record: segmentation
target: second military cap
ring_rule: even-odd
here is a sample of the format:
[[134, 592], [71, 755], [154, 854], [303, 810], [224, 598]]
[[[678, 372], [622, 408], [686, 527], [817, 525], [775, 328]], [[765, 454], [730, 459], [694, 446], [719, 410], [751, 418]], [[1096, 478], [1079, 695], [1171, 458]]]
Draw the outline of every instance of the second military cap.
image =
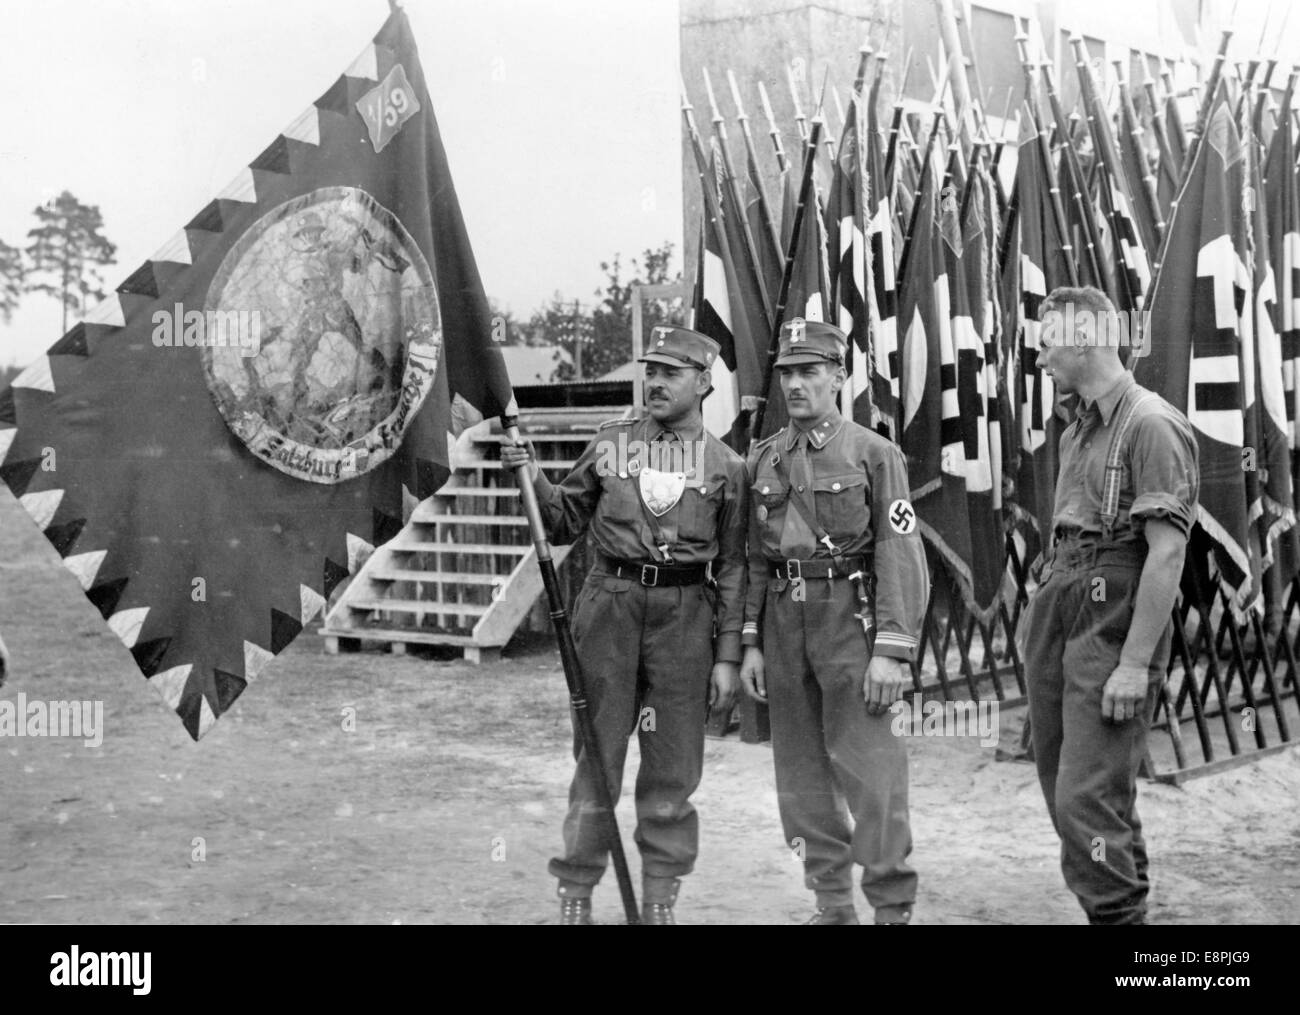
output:
[[637, 362], [657, 362], [675, 366], [687, 365], [709, 370], [721, 351], [720, 345], [711, 338], [689, 329], [666, 326], [658, 326], [653, 329], [647, 348]]
[[781, 327], [778, 356], [775, 366], [790, 366], [823, 362], [843, 365], [847, 339], [844, 332], [832, 325], [822, 322], [794, 318]]

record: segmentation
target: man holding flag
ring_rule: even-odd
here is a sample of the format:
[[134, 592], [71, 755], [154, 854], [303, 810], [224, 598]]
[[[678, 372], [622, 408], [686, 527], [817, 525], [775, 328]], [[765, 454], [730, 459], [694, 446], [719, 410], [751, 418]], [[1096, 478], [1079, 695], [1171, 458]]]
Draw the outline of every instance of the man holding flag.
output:
[[[744, 590], [745, 469], [742, 459], [703, 427], [702, 406], [721, 347], [709, 337], [683, 328], [657, 327], [644, 357], [647, 417], [607, 421], [566, 478], [554, 486], [534, 464], [529, 469], [551, 540], [569, 544], [590, 530], [596, 562], [574, 606], [574, 636], [612, 799], [617, 803], [630, 734], [637, 731], [642, 759], [636, 785], [637, 827], [634, 837], [642, 856], [643, 887], [642, 921], [648, 924], [671, 924], [680, 878], [692, 871], [698, 850], [698, 815], [689, 799], [702, 777], [706, 708], [730, 709], [736, 684]], [[576, 768], [564, 830], [565, 854], [552, 860], [549, 870], [559, 881], [562, 924], [591, 924], [591, 892], [603, 874], [609, 847], [595, 787], [597, 766], [575, 739]], [[532, 461], [527, 445], [502, 444], [502, 464], [516, 470]]]
[[1188, 535], [1196, 519], [1199, 481], [1197, 443], [1187, 419], [1158, 395], [1138, 385], [1120, 360], [1115, 308], [1097, 288], [1054, 289], [1044, 302], [1039, 363], [1061, 394], [1079, 396], [1075, 422], [1062, 434], [1051, 546], [1022, 622], [1034, 755], [1049, 814], [1062, 843], [1061, 862], [1066, 881], [1093, 924], [1145, 923], [1148, 884], [1146, 852], [1136, 808], [1136, 779], [1158, 690], [1169, 655], [1172, 609], [1177, 595]]

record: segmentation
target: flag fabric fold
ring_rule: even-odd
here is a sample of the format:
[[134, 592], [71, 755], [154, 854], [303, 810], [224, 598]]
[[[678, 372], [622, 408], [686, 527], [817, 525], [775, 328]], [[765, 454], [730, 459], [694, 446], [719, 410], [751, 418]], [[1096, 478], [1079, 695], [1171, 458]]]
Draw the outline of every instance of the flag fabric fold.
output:
[[1157, 392], [1187, 416], [1198, 438], [1201, 484], [1197, 521], [1214, 546], [1220, 584], [1234, 610], [1241, 613], [1252, 604], [1259, 591], [1255, 584], [1246, 482], [1242, 479], [1247, 377], [1243, 377], [1243, 317], [1252, 313], [1251, 274], [1241, 255], [1241, 212], [1245, 151], [1229, 105], [1226, 88], [1221, 88], [1170, 222], [1162, 262], [1148, 303], [1150, 331], [1144, 355], [1136, 360], [1134, 373], [1139, 383]]

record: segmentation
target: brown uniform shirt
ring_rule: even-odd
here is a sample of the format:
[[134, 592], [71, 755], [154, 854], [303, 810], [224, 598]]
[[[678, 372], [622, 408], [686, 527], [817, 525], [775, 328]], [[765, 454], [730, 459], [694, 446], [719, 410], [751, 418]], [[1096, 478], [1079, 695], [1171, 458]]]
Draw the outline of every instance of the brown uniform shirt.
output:
[[[715, 437], [702, 431], [670, 434], [649, 416], [639, 419], [606, 422], [570, 472], [557, 486], [540, 473], [535, 484], [542, 516], [553, 543], [570, 544], [590, 528], [591, 541], [602, 554], [620, 560], [660, 563], [664, 560], [641, 504], [640, 475], [645, 466], [690, 465], [681, 499], [658, 518], [658, 526], [675, 564], [712, 564], [719, 597], [715, 662], [739, 662], [745, 579], [746, 472], [743, 459]], [[670, 445], [690, 446], [689, 451], [673, 452]]]
[[[1147, 401], [1135, 414], [1124, 439], [1118, 516], [1112, 533], [1115, 543], [1138, 542], [1146, 518], [1160, 518], [1171, 523], [1186, 537], [1195, 521], [1199, 488], [1198, 447], [1190, 424], [1182, 413], [1159, 397]], [[1075, 421], [1063, 432], [1059, 446], [1059, 468], [1052, 528], [1062, 537], [1101, 538], [1106, 463], [1113, 435], [1129, 405], [1145, 391], [1128, 372], [1093, 403], [1079, 402]]]
[[[924, 550], [910, 502], [905, 458], [896, 445], [835, 412], [806, 434], [809, 477], [819, 523], [842, 556], [866, 555], [873, 558], [876, 583], [876, 654], [907, 660], [916, 657], [930, 585]], [[828, 547], [819, 543], [790, 500], [792, 492], [778, 467], [780, 463], [791, 482], [798, 482], [791, 469], [796, 442], [804, 432], [791, 425], [756, 446], [747, 463], [750, 484], [749, 575], [743, 644], [761, 645], [760, 628], [771, 562], [786, 559], [812, 559], [832, 556]]]

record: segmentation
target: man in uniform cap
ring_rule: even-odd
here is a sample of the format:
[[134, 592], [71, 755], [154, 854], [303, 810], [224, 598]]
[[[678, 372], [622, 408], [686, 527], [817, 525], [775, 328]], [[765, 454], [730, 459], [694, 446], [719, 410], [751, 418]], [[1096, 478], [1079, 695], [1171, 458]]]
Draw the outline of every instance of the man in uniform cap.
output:
[[[531, 465], [541, 511], [551, 540], [565, 545], [589, 531], [596, 561], [573, 607], [573, 633], [613, 800], [618, 800], [629, 737], [636, 730], [642, 757], [636, 785], [637, 826], [634, 838], [642, 857], [644, 922], [670, 925], [680, 878], [692, 871], [698, 850], [698, 815], [689, 799], [701, 779], [707, 707], [730, 708], [740, 659], [745, 569], [746, 482], [743, 459], [703, 429], [701, 408], [720, 346], [708, 337], [684, 328], [656, 327], [644, 357], [647, 416], [606, 422], [567, 476], [556, 486]], [[562, 924], [591, 923], [591, 893], [606, 867], [608, 851], [593, 784], [594, 767], [575, 736], [576, 768], [564, 830], [564, 855], [551, 860], [550, 871], [558, 878]], [[506, 444], [501, 451], [504, 465], [515, 469], [531, 461], [527, 446]]]
[[1079, 396], [1075, 421], [1061, 434], [1052, 541], [1021, 623], [1031, 731], [1036, 765], [1050, 818], [1060, 838], [1062, 874], [1092, 924], [1144, 924], [1149, 864], [1136, 807], [1136, 777], [1170, 650], [1171, 614], [1179, 588], [1188, 536], [1197, 516], [1199, 478], [1197, 441], [1187, 418], [1158, 395], [1139, 386], [1120, 360], [1118, 346], [1094, 337], [1118, 334], [1114, 307], [1101, 291], [1089, 287], [1055, 289], [1041, 304], [1043, 327], [1038, 363], [1062, 394]]
[[845, 381], [845, 335], [832, 325], [797, 318], [783, 326], [776, 365], [791, 424], [756, 446], [748, 461], [752, 516], [748, 534], [749, 578], [743, 633], [742, 684], [750, 695], [769, 704], [779, 808], [786, 842], [803, 858], [806, 884], [817, 896], [811, 925], [858, 924], [853, 898], [853, 862], [862, 865], [861, 886], [880, 924], [905, 924], [910, 918], [918, 878], [905, 862], [911, 848], [907, 798], [907, 760], [904, 742], [892, 733], [889, 706], [903, 694], [918, 646], [930, 586], [925, 558], [912, 507], [904, 457], [893, 443], [839, 414], [835, 400]]

